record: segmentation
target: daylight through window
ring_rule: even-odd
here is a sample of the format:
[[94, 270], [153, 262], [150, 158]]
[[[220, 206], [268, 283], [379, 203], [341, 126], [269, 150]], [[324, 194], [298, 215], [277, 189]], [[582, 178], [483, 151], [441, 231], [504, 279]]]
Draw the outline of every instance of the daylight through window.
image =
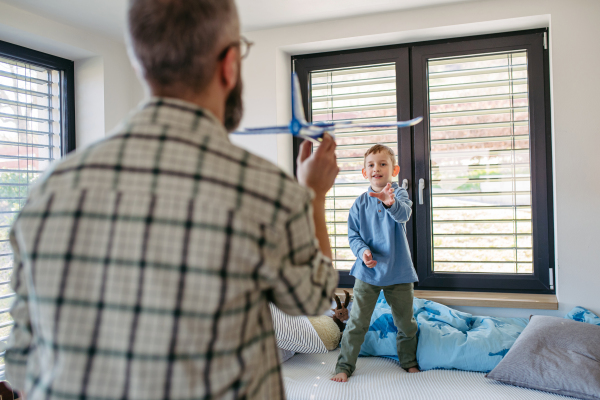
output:
[[52, 70], [26, 63], [0, 57], [0, 375], [4, 375], [4, 348], [13, 323], [8, 311], [14, 297], [9, 284], [13, 266], [13, 258], [9, 238], [10, 226], [25, 203], [30, 185], [34, 182], [53, 160], [61, 157], [61, 140], [62, 136], [60, 83], [61, 75], [60, 71]]
[[428, 63], [428, 75], [430, 122], [430, 151], [432, 198], [433, 267], [435, 272], [533, 273], [532, 262], [532, 230], [528, 92], [527, 53], [518, 51], [498, 54], [485, 54], [456, 58], [430, 59]]

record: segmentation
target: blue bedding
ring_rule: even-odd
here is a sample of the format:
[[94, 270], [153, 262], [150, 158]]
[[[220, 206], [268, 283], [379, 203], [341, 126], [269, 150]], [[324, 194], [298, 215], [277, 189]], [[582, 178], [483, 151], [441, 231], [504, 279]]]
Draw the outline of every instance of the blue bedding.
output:
[[[527, 318], [504, 318], [475, 316], [452, 309], [436, 302], [415, 298], [413, 305], [414, 316], [419, 324], [417, 358], [421, 370], [440, 369], [457, 369], [469, 371], [489, 372], [500, 362], [528, 323]], [[360, 352], [360, 356], [381, 356], [397, 359], [396, 341], [397, 329], [394, 324], [389, 305], [381, 292], [371, 320], [371, 324]], [[565, 317], [579, 321], [600, 324], [600, 318], [584, 308], [577, 307]]]
[[600, 318], [590, 311], [582, 307], [576, 307], [563, 318], [567, 319], [571, 319], [579, 322], [583, 322], [593, 324], [600, 326]]

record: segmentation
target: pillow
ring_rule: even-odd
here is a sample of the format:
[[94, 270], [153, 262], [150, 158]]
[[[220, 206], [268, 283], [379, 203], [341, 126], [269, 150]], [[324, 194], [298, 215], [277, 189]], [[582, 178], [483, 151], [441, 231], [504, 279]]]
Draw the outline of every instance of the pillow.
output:
[[283, 363], [288, 360], [295, 355], [295, 352], [289, 350], [285, 350], [280, 348], [278, 348], [280, 363]]
[[600, 400], [600, 326], [575, 321], [556, 317], [540, 316], [533, 316], [529, 323], [508, 353], [493, 371], [487, 375], [487, 378], [513, 385], [525, 387], [578, 398]]
[[277, 344], [279, 348], [299, 353], [327, 353], [328, 351], [314, 328], [306, 316], [291, 316], [284, 313], [272, 304], [270, 304], [271, 311]]

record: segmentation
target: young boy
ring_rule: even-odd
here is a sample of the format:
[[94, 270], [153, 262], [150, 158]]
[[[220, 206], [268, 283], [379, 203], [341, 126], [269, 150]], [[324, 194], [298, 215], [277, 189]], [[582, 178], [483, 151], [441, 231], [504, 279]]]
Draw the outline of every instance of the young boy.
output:
[[416, 359], [417, 339], [416, 335], [418, 326], [413, 316], [413, 285], [418, 279], [413, 266], [406, 236], [405, 223], [410, 219], [412, 202], [409, 200], [407, 191], [391, 181], [399, 174], [400, 167], [396, 165], [394, 151], [385, 145], [374, 145], [365, 154], [363, 176], [371, 182], [367, 192], [360, 195], [351, 208], [348, 221], [348, 234], [350, 246], [357, 259], [350, 273], [355, 278], [354, 293], [354, 300], [348, 323], [342, 337], [341, 350], [332, 380], [338, 382], [346, 382], [355, 369], [357, 359], [379, 294], [382, 289], [386, 299], [391, 308], [394, 324], [398, 328], [397, 341], [398, 356], [401, 366], [409, 372], [419, 372]]

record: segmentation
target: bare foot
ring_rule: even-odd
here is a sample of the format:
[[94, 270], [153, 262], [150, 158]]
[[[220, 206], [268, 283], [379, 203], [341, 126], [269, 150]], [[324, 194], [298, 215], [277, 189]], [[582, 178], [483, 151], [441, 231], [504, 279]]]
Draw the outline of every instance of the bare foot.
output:
[[346, 373], [339, 373], [330, 379], [333, 381], [338, 382], [346, 382], [348, 381], [348, 377]]
[[407, 372], [412, 373], [416, 373], [421, 372], [418, 367], [412, 367], [408, 369]]

